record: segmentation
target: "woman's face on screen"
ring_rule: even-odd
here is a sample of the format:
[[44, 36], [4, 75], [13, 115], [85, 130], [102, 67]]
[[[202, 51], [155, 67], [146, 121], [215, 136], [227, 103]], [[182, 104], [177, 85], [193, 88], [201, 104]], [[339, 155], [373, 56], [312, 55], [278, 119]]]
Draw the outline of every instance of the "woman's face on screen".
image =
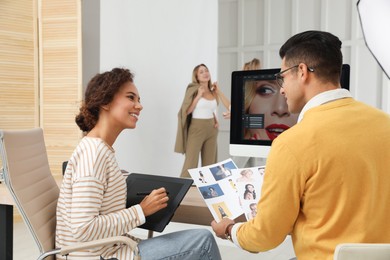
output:
[[295, 124], [297, 121], [298, 114], [292, 114], [289, 112], [285, 97], [280, 94], [280, 88], [274, 80], [255, 81], [255, 93], [252, 101], [248, 109], [248, 114], [260, 114], [264, 115], [264, 128], [260, 129], [249, 129], [246, 136], [246, 139], [263, 140], [273, 140], [280, 134]]

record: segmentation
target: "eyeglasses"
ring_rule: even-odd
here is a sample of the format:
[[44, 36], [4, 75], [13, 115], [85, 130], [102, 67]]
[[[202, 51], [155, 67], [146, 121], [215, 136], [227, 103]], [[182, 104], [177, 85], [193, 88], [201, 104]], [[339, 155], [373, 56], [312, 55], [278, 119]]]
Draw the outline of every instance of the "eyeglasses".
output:
[[[277, 83], [282, 89], [284, 82], [284, 77], [281, 75], [288, 71], [292, 69], [297, 68], [299, 65], [300, 64], [293, 66], [286, 69], [278, 73], [274, 74]], [[306, 65], [308, 69], [309, 72], [314, 72], [314, 68], [310, 67]]]

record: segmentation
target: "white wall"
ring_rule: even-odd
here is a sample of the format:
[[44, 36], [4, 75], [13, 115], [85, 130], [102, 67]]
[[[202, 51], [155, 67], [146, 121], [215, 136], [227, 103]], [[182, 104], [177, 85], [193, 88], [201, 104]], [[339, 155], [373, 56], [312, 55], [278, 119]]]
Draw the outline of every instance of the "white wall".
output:
[[[351, 65], [350, 90], [354, 98], [390, 113], [390, 81], [384, 74], [365, 44], [356, 5], [359, 0], [227, 0], [219, 0], [219, 13], [218, 72], [221, 89], [230, 96], [231, 75], [232, 71], [241, 69], [243, 64], [255, 57], [261, 60], [263, 68], [273, 68], [280, 67], [281, 61], [278, 52], [282, 44], [294, 34], [308, 30], [321, 30], [328, 31], [338, 36], [343, 43], [343, 62]], [[219, 151], [219, 156], [228, 156], [228, 145], [230, 132], [229, 123], [223, 121], [219, 133], [219, 147], [224, 146]]]
[[177, 116], [187, 85], [191, 82], [192, 70], [197, 64], [204, 63], [209, 67], [213, 80], [217, 80], [217, 4], [217, 0], [171, 0], [167, 1], [149, 0], [101, 0], [100, 35], [100, 70], [105, 71], [117, 66], [127, 67], [135, 73], [135, 84], [139, 91], [144, 108], [139, 119], [136, 130], [125, 130], [117, 140], [114, 147], [121, 168], [134, 172], [174, 176], [179, 176], [184, 159], [183, 155], [174, 153], [174, 147], [177, 125]]
[[[100, 53], [100, 72], [116, 66], [125, 66], [135, 72], [135, 82], [139, 90], [144, 107], [137, 128], [133, 130], [126, 130], [119, 138], [114, 146], [121, 167], [132, 172], [178, 176], [185, 156], [173, 152], [177, 123], [177, 114], [194, 66], [204, 62], [210, 69], [213, 80], [218, 80], [224, 93], [229, 97], [231, 71], [239, 70], [244, 62], [258, 56], [262, 61], [264, 67], [280, 67], [278, 52], [281, 44], [289, 37], [298, 32], [310, 29], [318, 29], [330, 31], [340, 37], [343, 42], [344, 62], [351, 64], [351, 91], [355, 98], [390, 113], [390, 81], [382, 72], [364, 43], [356, 7], [357, 0], [211, 0], [100, 0]], [[228, 158], [229, 136], [229, 120], [225, 120], [220, 116], [220, 130], [218, 140], [218, 161]], [[95, 67], [94, 61], [99, 60], [90, 58], [88, 68]], [[225, 110], [220, 106], [219, 114]], [[82, 0], [94, 2], [99, 2], [95, 0]], [[89, 45], [94, 46], [93, 40]]]

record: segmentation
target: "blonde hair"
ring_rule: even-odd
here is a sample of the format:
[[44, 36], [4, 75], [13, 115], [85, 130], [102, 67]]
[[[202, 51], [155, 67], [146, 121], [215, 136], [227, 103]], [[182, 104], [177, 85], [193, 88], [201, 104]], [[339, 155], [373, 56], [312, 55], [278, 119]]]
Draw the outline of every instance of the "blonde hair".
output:
[[[248, 110], [250, 105], [252, 102], [256, 94], [256, 92], [255, 81], [247, 81], [245, 84], [245, 108], [246, 114]], [[255, 58], [254, 58], [250, 61], [245, 63], [244, 66], [243, 70], [256, 70], [261, 68], [261, 63], [259, 59]]]
[[242, 70], [246, 71], [249, 70], [250, 70], [250, 62], [246, 62], [244, 65]]
[[[203, 66], [204, 67], [208, 70], [208, 67], [204, 64], [200, 64], [198, 65], [193, 69], [192, 78], [192, 83], [198, 83], [199, 85], [199, 82], [197, 78], [197, 74], [199, 69]], [[211, 91], [212, 84], [211, 77], [210, 75], [210, 80], [208, 82], [208, 87]]]
[[249, 109], [250, 106], [256, 94], [256, 81], [246, 81], [245, 84], [245, 102], [244, 107], [245, 113], [248, 113]]
[[[246, 82], [245, 83], [245, 99], [244, 97], [245, 102], [244, 107], [245, 113], [248, 113], [249, 109], [250, 106], [256, 94], [256, 85], [255, 81], [248, 81]], [[245, 63], [243, 69], [244, 70], [257, 70], [261, 68], [261, 63], [259, 59], [255, 58], [254, 58], [250, 61]], [[244, 128], [244, 137], [247, 136], [248, 130]]]
[[261, 63], [259, 59], [255, 58], [254, 58], [250, 61], [245, 63], [243, 67], [243, 70], [257, 70], [261, 68]]

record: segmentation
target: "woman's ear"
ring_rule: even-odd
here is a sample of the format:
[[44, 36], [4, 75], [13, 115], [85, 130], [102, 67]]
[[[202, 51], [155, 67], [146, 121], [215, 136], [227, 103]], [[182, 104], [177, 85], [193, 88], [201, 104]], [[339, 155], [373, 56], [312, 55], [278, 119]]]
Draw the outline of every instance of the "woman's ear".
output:
[[101, 106], [102, 109], [106, 111], [109, 111], [109, 105], [108, 104], [106, 105]]

